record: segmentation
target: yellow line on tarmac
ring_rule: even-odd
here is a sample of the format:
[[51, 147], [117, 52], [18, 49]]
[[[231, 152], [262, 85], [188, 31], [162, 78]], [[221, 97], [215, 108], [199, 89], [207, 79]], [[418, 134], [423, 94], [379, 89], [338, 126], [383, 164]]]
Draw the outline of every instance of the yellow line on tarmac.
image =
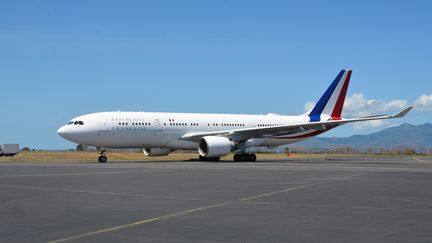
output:
[[223, 202], [225, 203], [221, 203], [192, 209], [162, 216], [146, 219], [123, 225], [102, 229], [81, 234], [64, 238], [50, 241], [46, 242], [49, 243], [54, 243], [63, 242], [89, 236], [97, 235], [98, 234], [110, 232], [135, 226], [144, 224], [156, 221], [173, 217], [177, 216], [184, 215], [213, 208], [220, 207], [230, 203], [232, 202]]
[[[85, 233], [60, 239], [49, 241], [46, 243], [57, 243], [72, 240], [78, 239], [84, 237], [110, 232], [122, 229], [128, 228], [153, 222], [160, 220], [174, 217], [188, 214], [209, 209], [220, 207], [231, 203], [248, 201], [248, 200], [260, 198], [282, 193], [296, 190], [304, 188], [310, 187], [321, 184], [327, 183], [330, 181], [324, 181], [322, 182], [314, 183], [305, 185], [297, 186], [277, 191], [262, 194], [240, 199], [236, 201], [227, 201], [222, 203], [205, 206], [179, 212], [152, 218], [142, 220], [131, 223], [113, 227], [92, 231]], [[355, 176], [361, 176], [360, 175], [353, 175]]]

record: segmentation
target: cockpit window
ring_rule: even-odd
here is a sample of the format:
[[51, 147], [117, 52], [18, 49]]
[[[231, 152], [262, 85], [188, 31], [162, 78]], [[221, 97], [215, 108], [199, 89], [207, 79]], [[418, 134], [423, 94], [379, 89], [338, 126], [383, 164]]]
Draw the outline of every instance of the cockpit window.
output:
[[82, 121], [71, 121], [66, 125], [84, 125], [84, 122]]

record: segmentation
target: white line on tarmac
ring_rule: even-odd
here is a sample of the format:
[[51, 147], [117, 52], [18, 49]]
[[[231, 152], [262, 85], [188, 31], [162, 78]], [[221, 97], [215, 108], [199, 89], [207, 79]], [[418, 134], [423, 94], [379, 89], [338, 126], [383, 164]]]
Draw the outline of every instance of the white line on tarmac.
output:
[[220, 207], [232, 203], [230, 202], [222, 202], [224, 203], [215, 204], [197, 208], [187, 210], [179, 212], [152, 218], [142, 220], [127, 224], [112, 227], [98, 230], [92, 231], [77, 235], [51, 241], [48, 241], [48, 243], [54, 243], [63, 242], [76, 239], [99, 234], [104, 233], [110, 232], [118, 230], [132, 227], [152, 222], [170, 218], [183, 215], [190, 214], [195, 212], [202, 211], [209, 209]]
[[[179, 212], [151, 218], [145, 219], [127, 224], [91, 231], [73, 236], [68, 237], [60, 239], [50, 241], [47, 243], [54, 243], [63, 242], [67, 241], [100, 234], [114, 231], [132, 227], [149, 223], [178, 216], [180, 216], [206, 210], [220, 207], [234, 203], [246, 203], [267, 204], [271, 204], [273, 203], [257, 202], [251, 202], [247, 200], [267, 197], [268, 196], [279, 194], [296, 190], [326, 183], [328, 183], [334, 179], [328, 178], [325, 181], [292, 187], [285, 189], [261, 194], [240, 199], [233, 201], [226, 201], [221, 203], [208, 205]], [[345, 177], [347, 178], [351, 177], [351, 178], [363, 175], [365, 173], [359, 173]]]
[[423, 160], [416, 157], [412, 157], [413, 159], [419, 161], [419, 162], [428, 163], [432, 163], [432, 161]]
[[201, 201], [203, 200], [196, 198], [176, 197], [162, 196], [152, 195], [138, 194], [130, 193], [108, 192], [99, 191], [85, 190], [80, 190], [72, 189], [58, 188], [44, 187], [28, 186], [12, 185], [4, 184], [0, 184], [1, 187], [17, 188], [22, 189], [40, 190], [49, 191], [56, 191], [69, 192], [76, 193], [97, 194], [103, 195], [120, 196], [126, 196], [139, 197], [156, 198], [163, 199], [184, 200], [188, 200]]
[[5, 178], [24, 177], [47, 177], [54, 176], [52, 177], [59, 176], [75, 176], [90, 175], [94, 175], [113, 174], [120, 174], [131, 173], [135, 173], [137, 172], [127, 171], [114, 171], [112, 172], [93, 172], [73, 173], [54, 173], [34, 174], [24, 174], [12, 175], [8, 175], [0, 176], [0, 178]]
[[324, 181], [320, 183], [316, 183], [288, 188], [284, 190], [277, 191], [258, 195], [246, 198], [241, 199], [236, 201], [228, 201], [220, 203], [191, 209], [179, 212], [151, 218], [138, 221], [127, 224], [112, 227], [88, 232], [81, 234], [60, 239], [49, 241], [47, 243], [55, 243], [78, 239], [81, 238], [109, 232], [132, 227], [145, 224], [152, 222], [179, 216], [193, 213], [206, 210], [220, 207], [237, 202], [240, 202], [255, 198], [258, 198], [280, 193], [285, 192], [297, 190], [302, 188], [309, 187], [320, 184], [325, 183]]

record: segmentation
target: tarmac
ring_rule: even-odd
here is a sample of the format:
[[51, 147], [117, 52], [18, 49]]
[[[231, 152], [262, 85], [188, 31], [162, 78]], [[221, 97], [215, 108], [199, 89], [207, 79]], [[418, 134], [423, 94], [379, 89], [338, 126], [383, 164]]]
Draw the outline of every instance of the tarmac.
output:
[[352, 156], [320, 159], [289, 159], [282, 161], [262, 161], [251, 163], [184, 161], [147, 162], [71, 163], [57, 162], [36, 163], [26, 162], [0, 162], [0, 242], [432, 242], [432, 157], [356, 157]]

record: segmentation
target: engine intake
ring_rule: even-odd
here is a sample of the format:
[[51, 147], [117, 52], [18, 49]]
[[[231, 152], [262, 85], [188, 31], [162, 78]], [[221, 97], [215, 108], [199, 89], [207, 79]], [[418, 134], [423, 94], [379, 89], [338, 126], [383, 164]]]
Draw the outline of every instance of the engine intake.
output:
[[235, 147], [235, 143], [225, 137], [211, 136], [205, 136], [200, 139], [198, 147], [198, 151], [201, 156], [208, 157], [218, 157], [223, 156], [231, 152]]
[[171, 151], [171, 149], [165, 148], [145, 148], [144, 147], [143, 152], [145, 155], [146, 156], [163, 156], [168, 155]]

